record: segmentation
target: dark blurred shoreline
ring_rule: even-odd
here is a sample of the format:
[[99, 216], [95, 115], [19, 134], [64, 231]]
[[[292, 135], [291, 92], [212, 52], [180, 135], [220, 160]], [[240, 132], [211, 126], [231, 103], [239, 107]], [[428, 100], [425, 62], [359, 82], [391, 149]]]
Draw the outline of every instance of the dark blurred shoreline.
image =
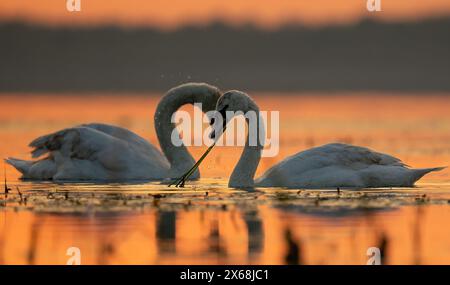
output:
[[450, 91], [450, 17], [411, 23], [384, 23], [365, 20], [355, 25], [313, 28], [292, 25], [273, 31], [264, 31], [252, 26], [234, 28], [218, 23], [205, 27], [186, 27], [175, 31], [165, 32], [150, 28], [97, 27], [92, 29], [81, 27], [53, 27], [35, 26], [19, 23], [0, 23], [0, 93], [14, 92], [89, 93], [160, 92], [184, 82], [195, 81], [205, 81], [225, 89], [238, 89], [256, 91], [276, 91], [291, 92], [300, 91], [329, 92], [377, 90], [397, 93]]

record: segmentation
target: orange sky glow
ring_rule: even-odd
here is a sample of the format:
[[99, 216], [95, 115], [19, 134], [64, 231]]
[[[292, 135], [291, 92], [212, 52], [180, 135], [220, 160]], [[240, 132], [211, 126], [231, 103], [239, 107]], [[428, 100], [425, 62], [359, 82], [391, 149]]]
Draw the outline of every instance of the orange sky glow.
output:
[[429, 17], [436, 17], [450, 15], [450, 1], [444, 0], [423, 1], [419, 0], [381, 0], [383, 12], [369, 13], [366, 9], [366, 0], [317, 0], [313, 1], [299, 0], [156, 0], [143, 1], [139, 0], [81, 0], [81, 12], [70, 13], [66, 9], [66, 0], [1, 0], [0, 5], [0, 20], [22, 20], [53, 25], [96, 25], [113, 24], [127, 26], [153, 26], [166, 29], [176, 28], [187, 24], [202, 25], [217, 21], [222, 21], [232, 25], [239, 25], [247, 23], [252, 23], [265, 28], [274, 28], [286, 23], [301, 23], [314, 26], [322, 25], [351, 23], [366, 17], [371, 17], [387, 21], [418, 20]]

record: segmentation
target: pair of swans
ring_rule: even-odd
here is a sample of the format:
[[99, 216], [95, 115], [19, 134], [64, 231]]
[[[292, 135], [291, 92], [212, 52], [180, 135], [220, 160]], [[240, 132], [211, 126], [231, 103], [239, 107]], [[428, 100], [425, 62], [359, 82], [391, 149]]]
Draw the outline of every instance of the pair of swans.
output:
[[[229, 91], [222, 95], [216, 87], [201, 83], [188, 83], [169, 90], [159, 103], [154, 117], [156, 133], [163, 153], [144, 139], [130, 131], [119, 127], [102, 124], [88, 124], [66, 129], [36, 139], [29, 145], [33, 148], [32, 155], [34, 159], [48, 154], [40, 160], [30, 161], [9, 158], [5, 160], [23, 174], [22, 178], [39, 180], [50, 179], [57, 181], [104, 181], [161, 180], [179, 177], [194, 165], [194, 160], [187, 150], [185, 146], [174, 146], [171, 141], [171, 134], [175, 126], [171, 121], [172, 114], [185, 104], [202, 103], [204, 113], [214, 109], [222, 114], [228, 111], [253, 111], [260, 113], [257, 104], [245, 93], [238, 91]], [[411, 186], [426, 173], [443, 169], [441, 168], [410, 169], [397, 158], [361, 147], [344, 144], [333, 143], [303, 151], [285, 159], [271, 168], [260, 178], [254, 180], [254, 176], [261, 157], [262, 145], [251, 146], [247, 143], [229, 181], [229, 186], [239, 188], [256, 187], [318, 188], [341, 187], [392, 187]], [[190, 177], [197, 180], [200, 175], [196, 169]]]

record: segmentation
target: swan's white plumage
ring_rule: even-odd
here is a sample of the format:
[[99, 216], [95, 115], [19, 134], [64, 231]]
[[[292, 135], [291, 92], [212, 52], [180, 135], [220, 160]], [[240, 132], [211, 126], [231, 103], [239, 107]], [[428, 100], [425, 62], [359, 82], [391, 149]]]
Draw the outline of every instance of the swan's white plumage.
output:
[[[251, 187], [255, 186], [260, 187], [314, 188], [357, 187], [407, 187], [411, 186], [424, 175], [432, 171], [442, 170], [443, 167], [412, 169], [393, 156], [373, 151], [367, 148], [340, 143], [332, 143], [300, 152], [283, 160], [266, 171], [261, 178], [254, 180], [254, 176], [261, 157], [261, 145], [252, 146], [248, 144], [249, 139], [247, 134], [247, 143], [240, 159], [230, 177], [229, 186], [239, 188]], [[223, 115], [226, 111], [245, 113], [252, 111], [259, 113], [259, 109], [256, 103], [244, 92], [234, 90], [224, 93], [217, 103], [216, 110]], [[224, 127], [216, 125], [215, 129]]]
[[[48, 157], [32, 162], [26, 162], [15, 159], [10, 159], [6, 161], [21, 170], [25, 179], [83, 180], [102, 180], [106, 181], [121, 180], [158, 179], [164, 176], [170, 166], [167, 160], [158, 149], [131, 131], [119, 127], [103, 124], [87, 124], [63, 130], [37, 138], [29, 144], [33, 148], [32, 155], [36, 158], [48, 153]], [[29, 165], [29, 169], [20, 168], [25, 162]]]
[[367, 148], [340, 143], [332, 143], [300, 152], [283, 160], [269, 169], [259, 178], [255, 182], [256, 186], [272, 187], [305, 188], [362, 187], [402, 187], [411, 186], [426, 173], [438, 170], [442, 168], [414, 169], [410, 169], [398, 159], [389, 155], [373, 151]]
[[[140, 136], [126, 129], [112, 125], [93, 123], [65, 129], [38, 138], [30, 143], [33, 158], [40, 158], [39, 160], [31, 161], [9, 158], [4, 160], [21, 172], [24, 179], [51, 179], [59, 181], [119, 181], [142, 180], [158, 180], [178, 177], [193, 165], [194, 161], [184, 145], [175, 147], [171, 142], [171, 134], [175, 127], [171, 120], [171, 116], [177, 109], [186, 104], [202, 103], [202, 111], [207, 112], [214, 109], [217, 101], [221, 94], [219, 88], [203, 83], [186, 83], [169, 90], [159, 103], [154, 117], [155, 126], [162, 150], [167, 156]], [[200, 178], [198, 171], [193, 174], [194, 179]]]

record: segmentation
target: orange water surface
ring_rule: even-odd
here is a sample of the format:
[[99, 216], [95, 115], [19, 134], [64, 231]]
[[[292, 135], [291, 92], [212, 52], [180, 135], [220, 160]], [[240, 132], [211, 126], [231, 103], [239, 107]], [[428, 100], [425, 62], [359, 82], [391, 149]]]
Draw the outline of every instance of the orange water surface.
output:
[[[84, 195], [88, 208], [47, 207], [45, 203], [25, 206], [8, 200], [0, 205], [0, 264], [65, 264], [69, 257], [66, 253], [68, 247], [80, 247], [82, 264], [366, 264], [368, 257], [365, 252], [372, 246], [382, 248], [384, 264], [450, 264], [450, 173], [448, 169], [428, 175], [418, 183], [416, 188], [402, 189], [360, 190], [356, 196], [348, 190], [340, 201], [334, 192], [314, 191], [307, 195], [303, 190], [262, 189], [256, 194], [226, 189], [227, 179], [240, 155], [242, 147], [216, 147], [201, 165], [202, 180], [187, 186], [189, 190], [185, 192], [154, 183], [135, 185], [61, 185], [20, 181], [18, 173], [12, 167], [6, 166], [6, 174], [13, 198], [17, 187], [31, 200], [43, 193], [57, 199], [60, 192]], [[450, 94], [402, 94], [370, 93], [302, 94], [254, 93], [254, 97], [261, 110], [280, 111], [280, 153], [275, 157], [262, 159], [257, 175], [286, 156], [308, 148], [335, 141], [365, 146], [401, 158], [406, 164], [416, 167], [447, 166], [450, 160]], [[153, 125], [153, 115], [160, 94], [93, 94], [89, 95], [69, 94], [1, 94], [0, 99], [0, 157], [29, 158], [28, 143], [37, 136], [63, 128], [87, 122], [102, 122], [129, 128], [159, 147]], [[144, 195], [155, 197], [150, 206], [130, 207], [111, 208], [99, 206], [97, 193], [119, 193], [137, 200]], [[188, 147], [197, 159], [207, 147]], [[331, 198], [322, 202], [321, 196]], [[308, 205], [311, 196], [317, 197]]]

